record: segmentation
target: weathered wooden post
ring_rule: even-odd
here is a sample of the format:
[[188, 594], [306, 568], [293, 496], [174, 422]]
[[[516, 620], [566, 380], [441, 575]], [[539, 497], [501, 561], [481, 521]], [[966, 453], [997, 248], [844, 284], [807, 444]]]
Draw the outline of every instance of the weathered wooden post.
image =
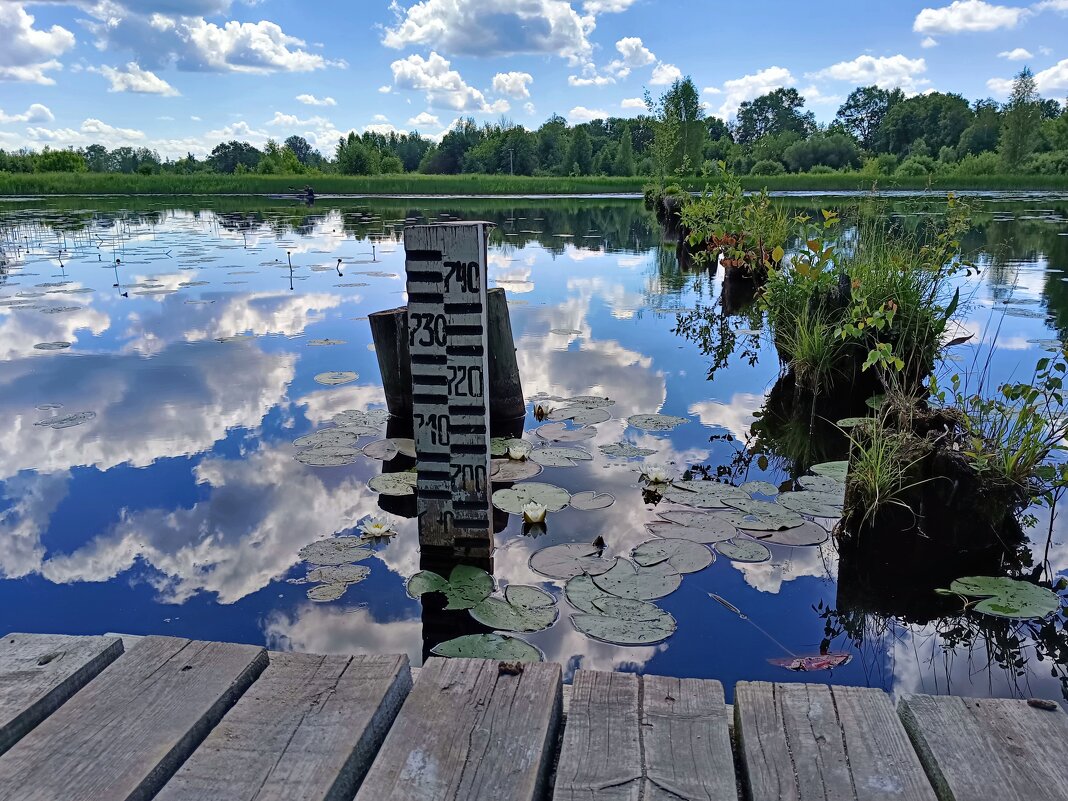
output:
[[451, 547], [455, 553], [488, 558], [493, 544], [490, 494], [489, 361], [487, 337], [487, 240], [490, 223], [474, 222], [414, 226], [404, 229], [408, 301], [407, 328], [411, 367], [412, 416], [417, 458], [417, 496], [421, 547]]

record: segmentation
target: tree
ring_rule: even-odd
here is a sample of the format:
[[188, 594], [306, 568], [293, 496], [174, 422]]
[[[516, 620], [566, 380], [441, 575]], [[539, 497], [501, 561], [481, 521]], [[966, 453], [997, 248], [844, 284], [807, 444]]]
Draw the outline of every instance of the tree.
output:
[[339, 139], [335, 156], [339, 173], [350, 175], [365, 175], [374, 174], [375, 170], [370, 152], [361, 139], [351, 130], [348, 135]]
[[234, 173], [239, 165], [246, 170], [254, 170], [262, 157], [262, 153], [248, 142], [240, 142], [235, 140], [227, 143], [221, 143], [212, 150], [208, 160], [217, 172], [230, 174]]
[[944, 146], [956, 148], [962, 134], [974, 121], [974, 114], [967, 101], [958, 94], [932, 92], [926, 95], [918, 95], [894, 104], [888, 111], [880, 124], [876, 138], [876, 151], [899, 155], [912, 153], [915, 149], [912, 144], [921, 137], [930, 151], [936, 153]]
[[856, 142], [851, 136], [843, 133], [834, 133], [830, 134], [816, 134], [805, 140], [799, 141], [784, 150], [784, 160], [791, 171], [800, 172], [807, 172], [817, 165], [821, 165], [835, 169], [850, 167], [859, 167], [861, 163], [861, 154]]
[[110, 171], [111, 167], [111, 160], [109, 152], [105, 146], [98, 144], [93, 144], [86, 147], [82, 152], [82, 154], [86, 161], [88, 170], [95, 173], [101, 173]]
[[1034, 77], [1029, 68], [1025, 67], [1015, 77], [1010, 98], [1005, 108], [999, 147], [999, 152], [1004, 168], [1010, 172], [1016, 172], [1035, 148], [1039, 124], [1042, 118], [1042, 111]]
[[584, 126], [577, 126], [573, 131], [567, 157], [568, 174], [589, 175], [592, 168], [592, 147], [589, 136]]
[[46, 147], [43, 151], [35, 156], [35, 172], [87, 172], [86, 159], [79, 153], [72, 150], [52, 150]]
[[301, 165], [310, 165], [313, 149], [304, 137], [296, 135], [292, 135], [285, 140], [284, 147], [289, 149], [295, 156]]
[[814, 113], [803, 111], [804, 99], [794, 88], [779, 88], [754, 100], [743, 102], [739, 108], [732, 130], [735, 141], [744, 145], [750, 144], [765, 136], [794, 132], [803, 136], [808, 136], [816, 130]]
[[567, 121], [562, 117], [554, 114], [544, 122], [537, 132], [537, 160], [542, 170], [559, 175], [568, 173], [571, 165], [565, 165], [568, 149], [569, 141]]
[[835, 120], [845, 131], [854, 136], [864, 149], [870, 150], [874, 147], [878, 130], [885, 116], [893, 106], [906, 99], [901, 89], [887, 90], [874, 86], [860, 87], [852, 91], [842, 106], [838, 109]]
[[983, 152], [996, 150], [999, 141], [1002, 121], [998, 105], [994, 100], [982, 100], [973, 104], [974, 121], [962, 134], [956, 150], [959, 157], [971, 154], [977, 155]]
[[635, 172], [635, 166], [632, 141], [632, 136], [629, 127], [624, 128], [619, 147], [617, 150], [613, 167], [613, 174], [619, 176], [633, 176]]
[[678, 123], [678, 141], [672, 157], [671, 170], [676, 171], [682, 169], [692, 174], [701, 164], [705, 139], [708, 131], [701, 107], [698, 89], [690, 77], [676, 80], [662, 98], [661, 105]]

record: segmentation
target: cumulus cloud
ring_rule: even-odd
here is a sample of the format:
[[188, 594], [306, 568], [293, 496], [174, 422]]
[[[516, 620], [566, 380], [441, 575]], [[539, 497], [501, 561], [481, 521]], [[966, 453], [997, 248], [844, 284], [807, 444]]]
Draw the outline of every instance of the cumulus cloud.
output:
[[921, 47], [925, 49], [929, 49], [938, 46], [938, 41], [934, 38], [930, 36], [926, 36], [921, 42]]
[[429, 127], [440, 128], [441, 124], [438, 117], [426, 111], [424, 111], [408, 120], [408, 124], [416, 128], [424, 128]]
[[0, 60], [0, 80], [18, 81], [50, 85], [56, 81], [45, 73], [61, 69], [61, 65], [57, 58], [75, 45], [75, 37], [70, 31], [56, 24], [47, 30], [34, 28], [35, 18], [26, 12], [22, 5], [14, 2], [0, 2]]
[[913, 30], [919, 33], [934, 34], [952, 34], [964, 32], [987, 32], [1002, 29], [1016, 28], [1019, 22], [1031, 13], [1027, 8], [1003, 6], [989, 3], [984, 0], [954, 0], [950, 5], [938, 8], [923, 8], [914, 20]]
[[496, 0], [489, 14], [485, 3], [478, 0], [422, 0], [406, 9], [395, 7], [399, 14], [396, 25], [386, 29], [382, 41], [387, 47], [398, 49], [414, 46], [432, 47], [449, 55], [499, 56], [523, 53], [556, 54], [576, 63], [587, 58], [592, 49], [588, 36], [595, 26], [594, 16], [581, 16], [567, 0]]
[[39, 103], [35, 103], [30, 105], [26, 111], [20, 114], [8, 115], [0, 108], [0, 124], [18, 123], [27, 122], [51, 122], [55, 119], [53, 114], [49, 108]]
[[[1064, 59], [1052, 66], [1033, 74], [1037, 90], [1040, 94], [1048, 96], [1068, 90], [1068, 59]], [[995, 96], [1006, 97], [1012, 92], [1013, 78], [1004, 78], [996, 77], [987, 80], [987, 87]]]
[[597, 119], [607, 119], [610, 115], [607, 111], [596, 109], [592, 109], [582, 106], [576, 106], [569, 111], [567, 117], [570, 122], [575, 123], [579, 123], [588, 122]]
[[656, 57], [644, 44], [640, 37], [626, 37], [617, 41], [615, 46], [621, 57], [613, 61], [608, 66], [608, 70], [621, 78], [627, 77], [632, 69], [650, 65], [656, 61]]
[[300, 94], [295, 99], [299, 102], [306, 105], [321, 106], [336, 106], [337, 104], [335, 99], [329, 96], [321, 98], [319, 98], [311, 94]]
[[653, 70], [650, 85], [669, 85], [682, 77], [682, 73], [675, 65], [659, 62]]
[[78, 129], [66, 128], [49, 128], [38, 126], [31, 126], [26, 129], [26, 135], [33, 144], [66, 147], [96, 143], [103, 144], [110, 147], [143, 143], [146, 135], [140, 130], [114, 126], [95, 118], [86, 118]]
[[625, 98], [620, 103], [620, 107], [626, 109], [636, 109], [645, 110], [647, 107], [643, 98]]
[[998, 57], [1001, 58], [1012, 61], [1023, 60], [1034, 58], [1034, 55], [1026, 49], [1021, 47], [1018, 47], [1011, 50], [1002, 51], [998, 53]]
[[431, 52], [428, 58], [415, 54], [393, 62], [391, 66], [396, 87], [424, 92], [428, 103], [433, 107], [449, 109], [462, 112], [503, 112], [508, 110], [509, 104], [504, 100], [488, 103], [483, 93], [465, 82], [459, 72], [450, 68], [450, 62], [436, 52]]
[[530, 98], [529, 85], [535, 80], [531, 74], [524, 72], [511, 71], [506, 73], [498, 73], [494, 76], [492, 84], [494, 92], [518, 99]]
[[117, 68], [103, 65], [98, 68], [90, 68], [91, 71], [98, 72], [110, 81], [109, 92], [128, 92], [144, 94], [156, 94], [166, 96], [178, 96], [180, 93], [166, 81], [160, 78], [152, 72], [141, 68], [136, 62], [128, 62], [124, 68]]
[[724, 82], [722, 89], [706, 88], [704, 92], [714, 94], [724, 94], [724, 99], [718, 111], [719, 116], [726, 119], [734, 115], [742, 102], [754, 99], [775, 89], [793, 85], [797, 81], [787, 68], [772, 66], [754, 73]]
[[865, 54], [850, 61], [843, 61], [813, 73], [806, 73], [806, 77], [814, 79], [830, 79], [850, 82], [856, 85], [869, 85], [873, 84], [885, 89], [898, 88], [914, 93], [929, 82], [921, 77], [926, 71], [926, 61], [922, 58], [910, 59], [901, 54], [877, 57]]
[[583, 5], [584, 10], [591, 15], [596, 15], [604, 13], [619, 13], [625, 11], [637, 2], [637, 0], [586, 0]]
[[615, 83], [615, 78], [610, 76], [598, 74], [591, 65], [585, 71], [583, 75], [568, 75], [568, 84], [573, 87], [603, 86]]

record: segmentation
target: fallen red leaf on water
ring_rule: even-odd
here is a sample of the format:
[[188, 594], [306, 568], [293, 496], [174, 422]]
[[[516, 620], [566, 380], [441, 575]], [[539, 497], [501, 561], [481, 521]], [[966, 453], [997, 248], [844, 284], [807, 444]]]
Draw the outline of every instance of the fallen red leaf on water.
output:
[[767, 660], [770, 664], [797, 672], [805, 672], [821, 670], [831, 670], [851, 662], [852, 654], [825, 654], [827, 655], [804, 656], [784, 658], [772, 658]]

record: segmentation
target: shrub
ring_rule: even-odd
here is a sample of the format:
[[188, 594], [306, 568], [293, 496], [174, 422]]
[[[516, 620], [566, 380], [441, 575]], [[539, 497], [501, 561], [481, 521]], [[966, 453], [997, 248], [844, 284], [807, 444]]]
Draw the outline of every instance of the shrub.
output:
[[785, 168], [780, 162], [768, 159], [755, 162], [750, 171], [750, 175], [772, 176], [781, 175], [786, 172]]
[[910, 155], [896, 168], [895, 175], [902, 176], [916, 176], [931, 175], [937, 172], [938, 166], [934, 160], [928, 156], [918, 155]]
[[829, 174], [834, 174], [838, 171], [831, 167], [823, 164], [817, 164], [807, 171], [810, 174], [816, 175]]
[[1051, 175], [1059, 175], [1068, 174], [1068, 151], [1059, 151], [1055, 152], [1037, 154], [1030, 156], [1023, 166], [1023, 171], [1030, 174]]
[[991, 150], [978, 154], [969, 154], [965, 156], [958, 162], [953, 171], [954, 175], [965, 177], [969, 177], [1000, 174], [1000, 160], [997, 154]]

